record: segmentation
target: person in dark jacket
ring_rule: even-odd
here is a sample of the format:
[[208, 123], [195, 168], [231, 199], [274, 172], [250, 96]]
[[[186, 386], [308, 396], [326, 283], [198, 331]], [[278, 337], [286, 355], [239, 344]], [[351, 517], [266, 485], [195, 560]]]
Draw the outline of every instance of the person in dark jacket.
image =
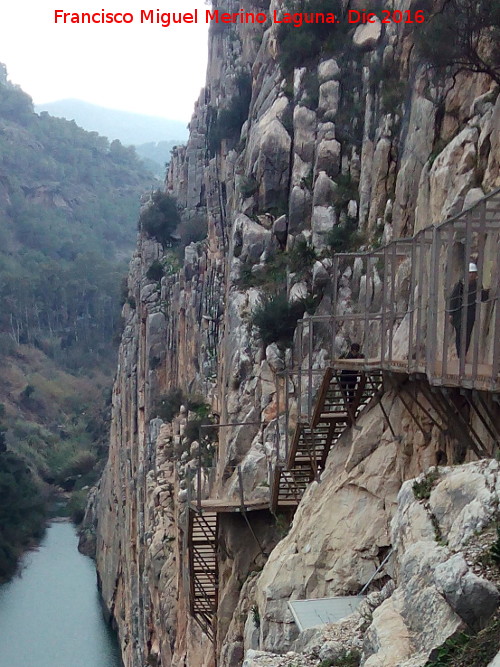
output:
[[[456, 336], [455, 341], [456, 345], [457, 355], [460, 359], [462, 348], [462, 330], [463, 308], [466, 308], [465, 345], [465, 355], [469, 348], [476, 315], [476, 301], [478, 289], [477, 274], [477, 268], [476, 264], [471, 262], [469, 266], [468, 278], [466, 291], [465, 292], [463, 279], [458, 281], [454, 288], [449, 301], [449, 317], [455, 331]], [[489, 295], [489, 290], [485, 289], [481, 289], [481, 301], [486, 301]]]
[[[359, 379], [359, 373], [353, 370], [343, 369], [340, 374], [340, 385], [346, 397], [348, 403], [352, 404], [354, 400], [356, 387]], [[342, 356], [343, 359], [360, 359], [364, 357], [361, 351], [360, 345], [357, 343], [352, 343], [349, 352]]]

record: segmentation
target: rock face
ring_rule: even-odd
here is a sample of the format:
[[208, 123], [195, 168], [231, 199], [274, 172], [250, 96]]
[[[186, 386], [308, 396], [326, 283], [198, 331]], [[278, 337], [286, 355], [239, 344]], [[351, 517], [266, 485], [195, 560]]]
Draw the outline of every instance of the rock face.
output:
[[[412, 38], [401, 25], [373, 26], [352, 29], [346, 40], [353, 48], [281, 75], [277, 26], [235, 24], [211, 31], [207, 84], [195, 107], [188, 144], [175, 150], [167, 173], [166, 190], [177, 198], [185, 228], [207, 225], [206, 239], [186, 245], [182, 267], [172, 252], [141, 233], [128, 278], [129, 298], [123, 309], [124, 327], [115, 387], [109, 460], [88, 514], [90, 549], [95, 531], [97, 564], [104, 605], [119, 633], [125, 667], [203, 667], [291, 663], [269, 654], [293, 651], [294, 664], [317, 664], [297, 654], [308, 650], [286, 605], [289, 599], [357, 593], [372, 575], [385, 593], [351, 624], [349, 650], [362, 650], [366, 666], [422, 665], [430, 652], [459, 627], [481, 628], [497, 603], [498, 591], [466, 562], [466, 541], [492, 519], [499, 470], [493, 462], [468, 463], [461, 469], [444, 468], [426, 503], [415, 499], [411, 479], [441, 462], [471, 461], [473, 455], [439, 428], [439, 416], [425, 400], [415, 420], [394, 390], [366, 410], [356, 429], [346, 431], [330, 456], [320, 480], [310, 484], [285, 538], [286, 517], [276, 519], [266, 510], [251, 513], [252, 532], [241, 516], [225, 514], [220, 520], [217, 631], [215, 645], [189, 615], [189, 573], [187, 551], [187, 503], [192, 472], [203, 459], [200, 491], [219, 498], [239, 499], [241, 481], [245, 500], [269, 499], [269, 469], [283, 449], [285, 383], [282, 371], [291, 364], [291, 353], [275, 343], [263, 345], [250, 317], [265, 292], [287, 288], [290, 299], [313, 305], [316, 314], [328, 314], [335, 299], [350, 313], [356, 300], [377, 304], [383, 287], [375, 266], [373, 294], [368, 295], [362, 262], [344, 272], [333, 295], [331, 247], [340, 229], [358, 227], [368, 239], [387, 240], [412, 233], [462, 209], [467, 202], [499, 185], [498, 129], [500, 122], [498, 91], [485, 76], [465, 74], [441, 87], [412, 54]], [[197, 417], [193, 407], [197, 400], [220, 422], [217, 442], [187, 437]], [[313, 340], [311, 360], [319, 370], [328, 364], [329, 354], [320, 340]], [[406, 308], [408, 266], [399, 267], [396, 299]], [[246, 0], [247, 11], [279, 11], [278, 0]], [[155, 259], [165, 264], [165, 275], [159, 283], [146, 277]], [[331, 630], [331, 655], [347, 646], [345, 638]], [[175, 389], [181, 390], [183, 404], [166, 411]], [[381, 64], [392, 69], [396, 79], [380, 80]], [[345, 349], [348, 332], [338, 331], [336, 345]], [[489, 447], [491, 438], [478, 420], [477, 426]], [[375, 573], [392, 547], [395, 551], [380, 572]], [[228, 11], [240, 11], [236, 0], [227, 0]], [[407, 10], [408, 2], [396, 0], [394, 5]], [[241, 117], [242, 99], [249, 103]]]
[[[404, 482], [398, 497], [398, 507], [391, 526], [392, 538], [397, 564], [395, 574], [396, 588], [393, 594], [376, 609], [364, 643], [364, 665], [374, 667], [409, 664], [424, 665], [432, 651], [457, 630], [467, 628], [477, 630], [484, 628], [498, 606], [500, 594], [496, 586], [473, 572], [462, 551], [495, 517], [499, 478], [499, 467], [497, 461], [483, 461], [456, 468], [439, 469], [439, 477], [426, 502], [416, 500], [413, 481]], [[388, 625], [392, 626], [391, 635], [387, 633]]]

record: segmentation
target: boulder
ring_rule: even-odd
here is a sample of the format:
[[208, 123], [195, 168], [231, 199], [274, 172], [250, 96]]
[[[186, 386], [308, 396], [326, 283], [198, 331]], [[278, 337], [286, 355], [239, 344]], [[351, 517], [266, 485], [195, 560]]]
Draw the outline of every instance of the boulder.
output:
[[337, 79], [340, 73], [340, 69], [335, 59], [329, 59], [319, 63], [318, 68], [318, 77], [320, 84], [321, 84], [334, 79]]
[[335, 139], [324, 139], [318, 143], [314, 170], [316, 174], [320, 171], [325, 171], [329, 176], [333, 178], [339, 174], [340, 166], [341, 144]]
[[338, 81], [328, 81], [320, 85], [319, 92], [319, 97], [318, 110], [322, 115], [324, 120], [334, 120], [338, 110], [339, 102], [339, 87], [340, 85]]
[[353, 38], [353, 43], [356, 48], [367, 50], [373, 49], [379, 42], [382, 32], [382, 25], [379, 19], [375, 18], [371, 23], [362, 24], [357, 26]]

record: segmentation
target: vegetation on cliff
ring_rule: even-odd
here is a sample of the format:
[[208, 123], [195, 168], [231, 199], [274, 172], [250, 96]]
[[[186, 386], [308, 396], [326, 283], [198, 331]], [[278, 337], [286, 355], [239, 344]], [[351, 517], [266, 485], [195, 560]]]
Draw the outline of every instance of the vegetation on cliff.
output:
[[44, 503], [39, 484], [35, 480], [33, 474], [22, 459], [11, 452], [7, 451], [5, 439], [5, 427], [0, 425], [0, 583], [9, 577], [15, 569], [20, 550], [30, 544], [32, 540], [41, 537], [44, 529], [44, 516], [45, 512]]
[[[279, 61], [283, 75], [288, 75], [297, 67], [302, 67], [306, 63], [316, 58], [324, 51], [339, 51], [344, 41], [344, 36], [339, 27], [330, 23], [316, 22], [306, 22], [298, 29], [291, 23], [280, 23], [277, 34], [279, 49]], [[318, 13], [334, 13], [336, 17], [344, 15], [343, 3], [339, 0], [300, 0], [294, 0], [287, 3], [290, 14], [305, 12]]]
[[152, 195], [149, 204], [142, 212], [139, 221], [139, 227], [143, 231], [151, 238], [153, 238], [165, 248], [171, 246], [176, 242], [175, 233], [180, 221], [180, 214], [178, 210], [176, 200], [169, 195], [157, 189]]
[[429, 0], [426, 4], [426, 13], [431, 17], [415, 34], [421, 56], [433, 66], [439, 69], [450, 68], [454, 74], [464, 70], [488, 75], [500, 84], [500, 49], [498, 45], [500, 38], [500, 0], [447, 0], [433, 11], [433, 3]]

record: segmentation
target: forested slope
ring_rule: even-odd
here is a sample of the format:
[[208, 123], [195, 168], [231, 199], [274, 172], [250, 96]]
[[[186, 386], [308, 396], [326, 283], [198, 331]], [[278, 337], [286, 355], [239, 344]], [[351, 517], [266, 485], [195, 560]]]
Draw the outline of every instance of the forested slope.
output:
[[[141, 196], [156, 184], [132, 149], [80, 128], [74, 122], [34, 113], [31, 98], [19, 88], [9, 83], [3, 65], [0, 72], [0, 418], [2, 425], [2, 473], [0, 477], [0, 579], [16, 554], [16, 541], [26, 542], [35, 527], [26, 519], [26, 530], [10, 531], [8, 518], [18, 511], [20, 493], [31, 507], [34, 492], [28, 471], [49, 483], [78, 489], [95, 475], [105, 439], [106, 396], [112, 379], [115, 340], [120, 331], [121, 283], [135, 239]], [[28, 470], [16, 460], [16, 453], [28, 464]]]

